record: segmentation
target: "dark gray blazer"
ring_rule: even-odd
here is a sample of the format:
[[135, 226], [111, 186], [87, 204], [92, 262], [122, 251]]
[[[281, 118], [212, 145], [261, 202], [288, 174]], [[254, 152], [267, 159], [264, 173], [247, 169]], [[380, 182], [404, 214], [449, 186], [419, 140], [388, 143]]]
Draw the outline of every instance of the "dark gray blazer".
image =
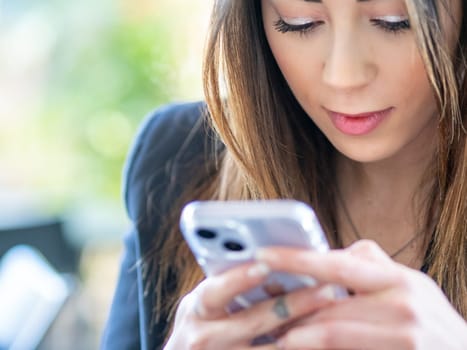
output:
[[216, 138], [208, 131], [201, 116], [204, 112], [205, 104], [200, 103], [176, 104], [162, 107], [148, 117], [141, 127], [127, 160], [124, 175], [124, 197], [127, 211], [133, 227], [125, 238], [124, 254], [121, 263], [120, 273], [109, 317], [101, 344], [102, 349], [116, 350], [123, 349], [158, 349], [162, 347], [163, 331], [166, 324], [162, 322], [151, 325], [152, 309], [151, 289], [147, 294], [143, 294], [145, 282], [139, 262], [149, 249], [163, 217], [170, 211], [171, 199], [177, 198], [183, 188], [183, 184], [193, 176], [193, 171], [207, 171], [203, 164], [215, 151], [211, 142]]

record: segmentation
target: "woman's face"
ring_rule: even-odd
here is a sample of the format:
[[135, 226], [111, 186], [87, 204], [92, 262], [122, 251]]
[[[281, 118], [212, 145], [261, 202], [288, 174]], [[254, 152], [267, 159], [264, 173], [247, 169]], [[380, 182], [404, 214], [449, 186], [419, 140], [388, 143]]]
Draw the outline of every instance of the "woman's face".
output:
[[[347, 157], [360, 162], [374, 162], [400, 155], [420, 157], [434, 149], [438, 115], [435, 98], [409, 22], [407, 9], [404, 0], [262, 0], [262, 4], [265, 32], [272, 51], [283, 74], [299, 103], [336, 148]], [[450, 6], [458, 6], [453, 13], [460, 13], [460, 0], [449, 0]]]

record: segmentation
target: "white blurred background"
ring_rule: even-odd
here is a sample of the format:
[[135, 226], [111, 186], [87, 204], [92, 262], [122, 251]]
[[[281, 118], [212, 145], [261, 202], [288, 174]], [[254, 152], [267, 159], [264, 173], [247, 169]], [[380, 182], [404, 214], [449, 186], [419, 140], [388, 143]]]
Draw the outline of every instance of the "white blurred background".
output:
[[[117, 275], [122, 237], [128, 225], [121, 198], [121, 171], [128, 148], [138, 125], [146, 114], [161, 104], [173, 101], [201, 99], [201, 59], [204, 39], [209, 17], [210, 1], [156, 0], [83, 0], [74, 2], [57, 0], [0, 0], [0, 253], [2, 258], [9, 247], [25, 243], [36, 248], [30, 255], [10, 254], [13, 259], [2, 259], [0, 267], [0, 297], [13, 290], [30, 290], [36, 299], [50, 304], [56, 297], [57, 312], [36, 347], [40, 349], [91, 349], [98, 348], [103, 325], [106, 319]], [[36, 287], [54, 273], [61, 277], [67, 286], [69, 293], [62, 303], [47, 283], [41, 292]], [[10, 348], [6, 345], [14, 332], [1, 330], [7, 314], [0, 312], [0, 350]], [[44, 276], [31, 282], [30, 272], [35, 270], [34, 261], [48, 261], [50, 270], [40, 267], [35, 276]], [[15, 292], [8, 294], [24, 307], [31, 300]], [[32, 265], [17, 262], [28, 260]]]

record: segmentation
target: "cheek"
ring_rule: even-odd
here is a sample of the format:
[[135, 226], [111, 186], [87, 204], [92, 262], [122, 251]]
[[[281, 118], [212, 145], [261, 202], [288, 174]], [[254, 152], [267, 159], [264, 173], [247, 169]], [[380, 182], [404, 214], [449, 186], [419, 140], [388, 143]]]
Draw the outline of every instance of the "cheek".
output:
[[[377, 33], [367, 38], [366, 42], [373, 44], [366, 47], [367, 53], [365, 64], [373, 65], [377, 72], [373, 80], [362, 90], [355, 93], [354, 97], [371, 104], [373, 100], [382, 100], [373, 105], [397, 105], [408, 112], [417, 114], [424, 110], [430, 114], [436, 109], [436, 103], [424, 64], [413, 37], [409, 35], [381, 41], [381, 35]], [[335, 91], [331, 91], [322, 81], [322, 75], [325, 59], [322, 53], [328, 50], [325, 36], [310, 37], [303, 40], [298, 36], [294, 38], [276, 32], [269, 27], [266, 31], [270, 47], [280, 69], [293, 93], [302, 106], [312, 115], [316, 113], [324, 100], [330, 101]]]
[[312, 99], [314, 95], [312, 92], [322, 90], [319, 86], [321, 80], [320, 73], [322, 66], [322, 58], [319, 57], [319, 52], [323, 52], [318, 43], [311, 44], [305, 41], [298, 41], [290, 40], [291, 42], [284, 41], [280, 38], [276, 38], [270, 41], [270, 46], [277, 63], [290, 88], [297, 99], [301, 102]]
[[283, 34], [276, 31], [271, 24], [275, 19], [272, 9], [266, 8], [263, 13], [264, 19], [264, 27], [267, 39], [274, 58], [289, 86], [298, 100], [302, 100], [306, 95], [306, 91], [310, 89], [310, 85], [314, 80], [315, 72], [319, 66], [318, 58], [315, 53], [320, 51], [316, 38], [303, 38], [298, 35]]
[[436, 102], [432, 86], [431, 86], [424, 62], [417, 48], [413, 45], [410, 49], [410, 54], [406, 55], [403, 59], [393, 60], [392, 70], [387, 73], [388, 77], [392, 75], [394, 89], [400, 95], [400, 99], [410, 108], [421, 108], [432, 113], [432, 109], [436, 109]]

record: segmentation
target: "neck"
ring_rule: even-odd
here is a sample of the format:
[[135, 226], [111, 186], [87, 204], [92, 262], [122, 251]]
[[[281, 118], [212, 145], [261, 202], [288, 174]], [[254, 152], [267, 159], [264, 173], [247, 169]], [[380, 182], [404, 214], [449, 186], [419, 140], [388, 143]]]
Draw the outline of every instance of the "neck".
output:
[[[348, 245], [357, 239], [354, 229], [356, 229], [361, 238], [374, 240], [390, 255], [397, 251], [416, 235], [423, 227], [423, 205], [427, 187], [423, 185], [424, 179], [432, 158], [431, 153], [416, 160], [403, 157], [381, 161], [376, 163], [358, 163], [340, 155], [337, 161], [337, 182], [343, 203], [347, 208], [352, 223], [350, 223], [344, 212], [342, 207], [338, 207], [338, 223], [344, 245]], [[404, 264], [417, 268], [421, 266], [423, 257], [420, 251], [423, 234], [394, 258]]]

